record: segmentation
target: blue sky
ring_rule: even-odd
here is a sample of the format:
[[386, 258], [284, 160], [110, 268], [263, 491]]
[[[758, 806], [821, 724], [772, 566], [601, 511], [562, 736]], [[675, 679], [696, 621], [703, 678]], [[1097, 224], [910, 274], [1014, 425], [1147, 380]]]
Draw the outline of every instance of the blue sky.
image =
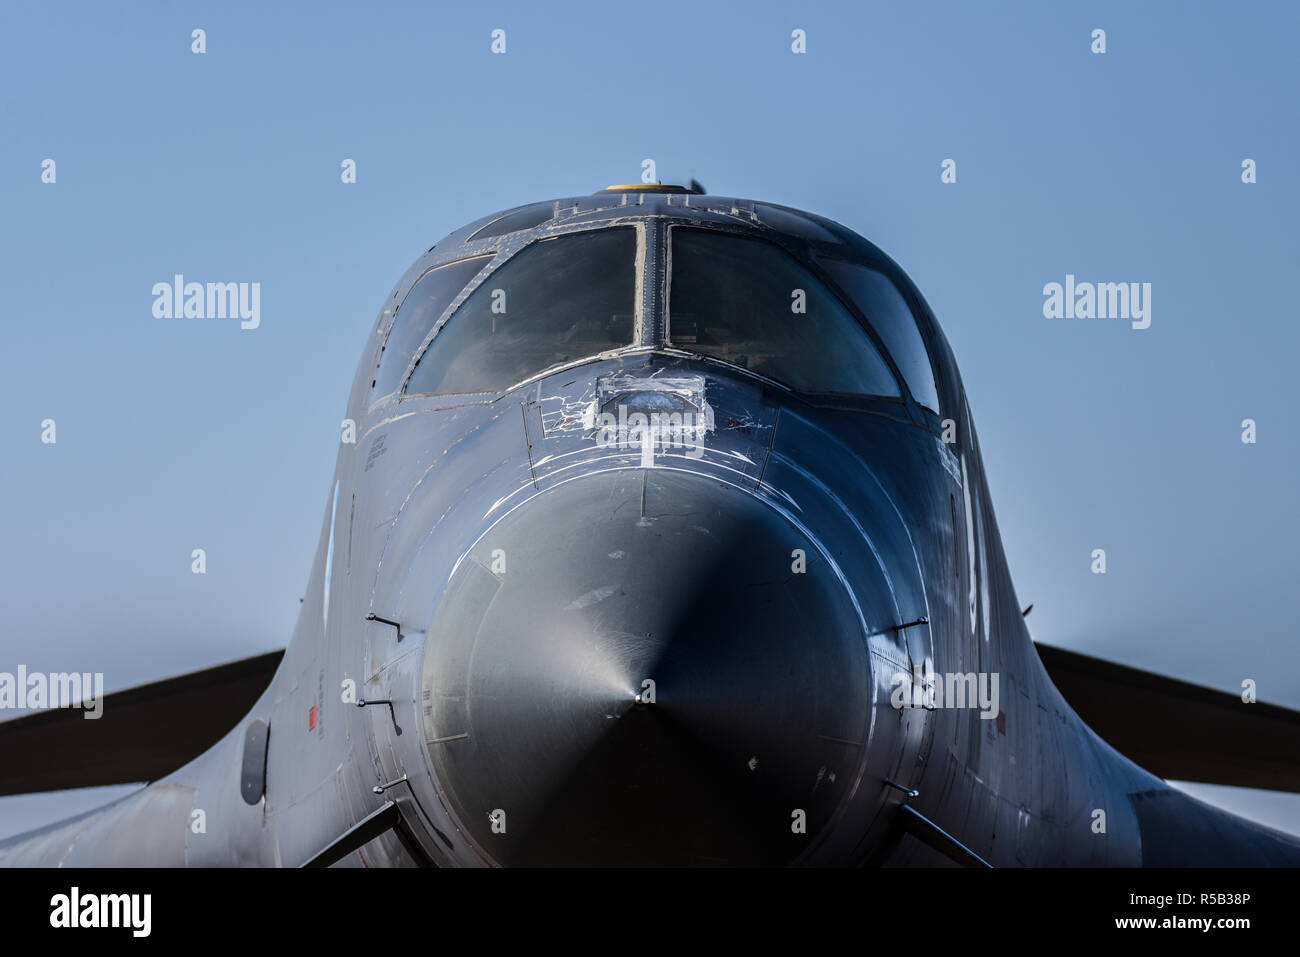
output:
[[[0, 357], [0, 493], [0, 669], [104, 671], [111, 690], [283, 646], [292, 628], [325, 507], [347, 389], [374, 316], [395, 279], [440, 236], [496, 209], [636, 180], [647, 157], [667, 183], [697, 177], [713, 192], [788, 204], [835, 218], [880, 245], [911, 274], [942, 322], [964, 375], [1014, 581], [1037, 639], [1232, 692], [1253, 677], [1262, 700], [1300, 709], [1300, 659], [1291, 604], [1300, 529], [1300, 447], [1288, 368], [1300, 344], [1295, 318], [1298, 8], [1293, 4], [658, 3], [592, 6], [551, 0], [544, 4], [291, 4], [8, 5], [0, 15], [0, 270], [6, 308]], [[202, 281], [261, 282], [261, 327], [154, 319], [151, 286], [178, 273]], [[1042, 286], [1065, 279], [1152, 283], [1152, 325], [1044, 319]], [[0, 799], [0, 835], [79, 809], [102, 795]], [[1300, 832], [1300, 802], [1291, 796], [1199, 789], [1193, 792]], [[207, 549], [207, 575], [189, 573], [194, 547]], [[1092, 549], [1107, 550], [1108, 574], [1089, 572]], [[57, 445], [40, 444], [44, 418], [57, 420]], [[340, 183], [342, 159], [357, 161], [358, 183]], [[1243, 445], [1240, 422], [1255, 418], [1259, 442]], [[1241, 183], [1242, 159], [1257, 161], [1258, 183]], [[1106, 30], [1107, 53], [1090, 53], [1092, 29]], [[494, 28], [506, 30], [507, 54], [489, 52]], [[791, 54], [793, 29], [807, 31], [807, 54]], [[191, 54], [192, 29], [206, 30], [207, 53]], [[940, 183], [941, 162], [956, 161], [957, 183]], [[43, 159], [56, 160], [57, 183], [41, 183]]]

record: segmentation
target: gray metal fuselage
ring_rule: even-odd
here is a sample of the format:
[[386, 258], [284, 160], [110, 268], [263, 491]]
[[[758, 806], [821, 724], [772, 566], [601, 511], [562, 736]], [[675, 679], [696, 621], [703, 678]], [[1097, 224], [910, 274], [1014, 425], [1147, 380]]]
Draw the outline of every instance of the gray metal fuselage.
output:
[[[466, 242], [491, 216], [451, 234], [417, 261], [394, 289], [369, 339], [347, 403], [356, 441], [342, 443], [302, 611], [278, 673], [245, 720], [199, 759], [104, 810], [0, 846], [4, 865], [300, 865], [391, 799], [420, 847], [415, 854], [390, 832], [368, 842], [350, 863], [525, 864], [949, 864], [948, 857], [894, 827], [904, 802], [993, 866], [1297, 863], [1295, 843], [1185, 797], [1113, 750], [1084, 725], [1049, 680], [1030, 640], [1006, 567], [971, 417], [952, 354], [925, 301], [891, 260], [856, 234], [829, 221], [787, 210], [812, 225], [796, 233], [762, 224], [748, 200], [627, 191], [556, 201], [553, 219], [532, 229]], [[665, 345], [666, 228], [678, 223], [762, 237], [803, 261], [824, 250], [887, 272], [909, 300], [935, 368], [940, 414], [900, 398], [804, 396], [757, 374]], [[397, 303], [430, 267], [480, 253], [498, 257], [447, 309], [447, 316], [519, 248], [550, 236], [614, 225], [639, 231], [636, 345], [548, 370], [499, 394], [374, 396], [370, 385]], [[598, 441], [593, 417], [622, 403], [648, 411], [662, 398], [704, 402], [711, 417], [699, 449]], [[966, 674], [997, 678], [997, 707], [894, 707], [899, 674], [924, 681]], [[239, 794], [247, 725], [257, 718], [269, 725], [263, 798], [250, 806]]]

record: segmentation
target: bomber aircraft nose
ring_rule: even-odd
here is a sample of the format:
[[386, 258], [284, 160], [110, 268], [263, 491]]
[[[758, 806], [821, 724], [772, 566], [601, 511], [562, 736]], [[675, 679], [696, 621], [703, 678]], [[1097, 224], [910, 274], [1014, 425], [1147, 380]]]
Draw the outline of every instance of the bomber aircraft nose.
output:
[[864, 633], [854, 601], [808, 529], [753, 493], [694, 473], [651, 469], [604, 472], [572, 480], [538, 494], [497, 521], [457, 567], [428, 634], [422, 679], [426, 742], [432, 766], [452, 812], [486, 855], [499, 864], [781, 864], [795, 861], [825, 835], [845, 797], [853, 793], [868, 740], [872, 681]]

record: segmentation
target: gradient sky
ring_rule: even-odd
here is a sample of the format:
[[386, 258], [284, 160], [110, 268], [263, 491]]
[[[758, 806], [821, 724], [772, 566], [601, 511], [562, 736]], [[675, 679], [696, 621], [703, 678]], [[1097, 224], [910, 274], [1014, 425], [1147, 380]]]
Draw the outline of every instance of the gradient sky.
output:
[[[110, 691], [284, 646], [318, 541], [350, 379], [381, 301], [409, 264], [448, 231], [495, 210], [636, 180], [649, 157], [666, 183], [698, 178], [712, 192], [792, 205], [836, 219], [880, 245], [911, 275], [938, 315], [960, 363], [1017, 592], [1036, 639], [1233, 692], [1253, 677], [1262, 700], [1300, 709], [1300, 662], [1293, 606], [1300, 525], [1300, 448], [1289, 369], [1300, 349], [1295, 302], [1300, 8], [1294, 3], [926, 4], [756, 2], [589, 5], [550, 0], [526, 4], [299, 4], [273, 10], [249, 3], [7, 4], [0, 15], [0, 269], [5, 305], [1, 354], [0, 669], [103, 671]], [[261, 282], [261, 326], [153, 318], [151, 286], [178, 273], [195, 280]], [[1082, 280], [1152, 283], [1152, 326], [1140, 332], [1119, 321], [1044, 319], [1042, 287], [1070, 273]], [[76, 811], [122, 789], [0, 800], [0, 835]], [[1188, 786], [1206, 799], [1300, 833], [1297, 796]], [[190, 574], [190, 551], [207, 549], [207, 575]], [[1107, 549], [1108, 574], [1090, 573], [1091, 549]], [[342, 159], [357, 161], [358, 184], [340, 183]], [[490, 54], [492, 29], [506, 29], [507, 54]], [[57, 420], [57, 445], [40, 444], [44, 418]], [[1090, 53], [1092, 29], [1106, 29], [1108, 53]], [[207, 54], [190, 53], [193, 28], [207, 30]], [[1258, 444], [1240, 442], [1245, 417], [1258, 421]], [[790, 53], [792, 29], [807, 31], [807, 54]], [[57, 184], [40, 182], [43, 159], [57, 161]], [[1240, 182], [1245, 157], [1258, 163], [1258, 183]], [[957, 183], [940, 183], [940, 163], [956, 160]]]

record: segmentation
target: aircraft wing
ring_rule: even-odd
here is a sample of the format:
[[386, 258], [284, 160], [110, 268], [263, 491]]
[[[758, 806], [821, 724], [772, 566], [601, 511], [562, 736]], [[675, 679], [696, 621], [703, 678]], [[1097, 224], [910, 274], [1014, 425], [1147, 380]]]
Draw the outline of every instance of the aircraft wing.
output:
[[[1070, 705], [1100, 737], [1141, 766], [1165, 779], [1300, 792], [1300, 712], [1264, 703], [1245, 704], [1238, 696], [1035, 642], [1047, 673]], [[102, 718], [86, 721], [80, 709], [48, 710], [0, 723], [0, 795], [150, 781], [168, 774], [211, 747], [245, 715], [272, 678], [284, 652], [277, 651], [107, 695]]]
[[50, 709], [0, 723], [0, 795], [152, 781], [176, 770], [211, 747], [244, 717], [270, 682], [284, 653], [280, 650], [103, 696], [103, 715], [87, 720], [82, 709]]
[[1267, 789], [1300, 793], [1300, 712], [1262, 703], [1244, 703], [1239, 695], [1218, 691], [1036, 642], [1036, 649], [1052, 681], [1079, 716], [1108, 744], [1147, 770], [1165, 779]]

